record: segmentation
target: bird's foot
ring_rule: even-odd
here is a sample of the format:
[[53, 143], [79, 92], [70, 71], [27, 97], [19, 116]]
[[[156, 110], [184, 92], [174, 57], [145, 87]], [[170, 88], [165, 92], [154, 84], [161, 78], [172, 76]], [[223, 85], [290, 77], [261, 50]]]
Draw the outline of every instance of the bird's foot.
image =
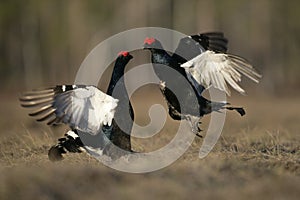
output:
[[200, 138], [204, 138], [203, 137], [199, 132], [195, 134], [197, 135], [196, 136]]
[[200, 119], [199, 117], [191, 116], [187, 116], [187, 119], [189, 122], [190, 123], [192, 132], [197, 136], [201, 138], [204, 137], [199, 133], [203, 130], [200, 127], [201, 121], [200, 123]]
[[200, 126], [201, 122], [199, 121], [198, 120], [197, 126], [198, 132], [197, 130], [196, 136], [201, 137], [199, 138], [203, 138], [202, 134], [199, 133], [203, 130], [200, 128]]

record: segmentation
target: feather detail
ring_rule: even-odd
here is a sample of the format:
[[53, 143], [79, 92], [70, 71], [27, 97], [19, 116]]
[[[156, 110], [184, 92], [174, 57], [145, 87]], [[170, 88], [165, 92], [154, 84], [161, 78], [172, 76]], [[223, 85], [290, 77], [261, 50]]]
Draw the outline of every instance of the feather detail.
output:
[[38, 108], [29, 114], [29, 115], [37, 118], [37, 121], [46, 121], [48, 125], [62, 122], [69, 125], [71, 127], [94, 135], [101, 131], [102, 126], [106, 125], [110, 126], [114, 117], [115, 110], [118, 104], [118, 100], [102, 92], [97, 88], [93, 86], [57, 86], [51, 89], [50, 89], [28, 92], [24, 93], [24, 95], [20, 97], [21, 105], [24, 107]]
[[[241, 94], [245, 94], [244, 89], [237, 84], [241, 81], [242, 75], [257, 83], [262, 76], [256, 72], [254, 68], [244, 59], [238, 56], [234, 55], [229, 55], [221, 53], [217, 53], [208, 50], [192, 59], [181, 65], [181, 67], [185, 68], [186, 73], [191, 75], [191, 77], [198, 82], [198, 84], [202, 85], [206, 88], [211, 86], [225, 92], [230, 96], [230, 91], [227, 85], [228, 84], [234, 89]], [[190, 79], [191, 83], [194, 82]]]

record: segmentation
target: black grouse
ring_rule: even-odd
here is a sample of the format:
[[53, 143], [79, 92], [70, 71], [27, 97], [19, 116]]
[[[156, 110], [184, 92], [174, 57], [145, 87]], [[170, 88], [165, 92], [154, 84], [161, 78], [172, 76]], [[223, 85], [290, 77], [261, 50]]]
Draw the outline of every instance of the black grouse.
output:
[[120, 52], [116, 60], [106, 95], [96, 87], [91, 85], [59, 85], [55, 87], [41, 90], [35, 90], [24, 93], [20, 98], [21, 106], [31, 108], [38, 108], [28, 115], [37, 117], [37, 121], [47, 121], [48, 125], [64, 123], [70, 126], [71, 130], [66, 133], [65, 137], [58, 139], [58, 144], [51, 147], [48, 154], [50, 160], [54, 161], [63, 160], [62, 154], [66, 153], [67, 151], [77, 153], [84, 151], [96, 156], [107, 155], [114, 159], [121, 156], [112, 151], [116, 146], [126, 151], [120, 151], [123, 156], [125, 152], [131, 152], [131, 147], [130, 134], [134, 118], [134, 113], [126, 89], [123, 76], [125, 67], [132, 57], [128, 52]]
[[[153, 64], [154, 70], [157, 75], [162, 82], [160, 88], [168, 105], [170, 116], [176, 120], [186, 119], [192, 122], [192, 127], [194, 132], [198, 126], [199, 117], [221, 109], [236, 110], [242, 117], [245, 113], [244, 108], [232, 107], [226, 102], [213, 102], [203, 97], [202, 92], [207, 88], [211, 86], [225, 92], [229, 95], [231, 95], [226, 83], [228, 83], [236, 90], [241, 93], [245, 91], [235, 83], [241, 81], [241, 73], [257, 83], [260, 76], [246, 60], [237, 56], [226, 54], [228, 40], [224, 37], [223, 33], [217, 32], [210, 32], [186, 37], [181, 39], [178, 46], [172, 55], [165, 51], [160, 41], [154, 38], [146, 38], [144, 42], [144, 49], [150, 50], [151, 54], [151, 60]], [[177, 72], [170, 75], [170, 71], [164, 66], [167, 66]], [[182, 108], [179, 102], [182, 102]], [[175, 89], [176, 95], [174, 94]]]

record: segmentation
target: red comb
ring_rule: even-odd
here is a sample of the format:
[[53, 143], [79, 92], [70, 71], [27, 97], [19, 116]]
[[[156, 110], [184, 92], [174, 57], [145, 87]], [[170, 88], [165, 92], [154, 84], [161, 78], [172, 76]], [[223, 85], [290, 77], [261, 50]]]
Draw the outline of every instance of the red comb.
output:
[[122, 51], [118, 53], [118, 56], [122, 56], [121, 55], [125, 57], [127, 57], [129, 54], [130, 53], [126, 51]]
[[147, 43], [149, 45], [151, 45], [154, 41], [155, 43], [155, 39], [153, 38], [152, 38], [147, 37], [144, 41], [145, 45]]

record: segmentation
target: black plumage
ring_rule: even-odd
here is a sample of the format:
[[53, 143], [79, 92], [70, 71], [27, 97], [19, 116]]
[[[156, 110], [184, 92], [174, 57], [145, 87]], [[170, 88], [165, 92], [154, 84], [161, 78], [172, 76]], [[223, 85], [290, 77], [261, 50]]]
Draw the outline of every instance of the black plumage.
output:
[[118, 57], [115, 64], [110, 82], [106, 94], [111, 96], [119, 100], [118, 106], [116, 109], [115, 116], [112, 123], [112, 127], [103, 126], [103, 129], [111, 129], [111, 133], [109, 139], [117, 146], [127, 151], [131, 151], [131, 146], [130, 135], [134, 119], [134, 112], [127, 91], [124, 80], [124, 73], [125, 67], [129, 61], [129, 60], [133, 58], [128, 52], [121, 52]]
[[[179, 120], [183, 118], [187, 118], [189, 115], [202, 117], [202, 116], [221, 109], [236, 110], [241, 115], [245, 114], [244, 108], [229, 107], [227, 102], [213, 102], [203, 97], [201, 94], [205, 88], [201, 85], [196, 83], [196, 81], [191, 82], [188, 78], [188, 76], [184, 68], [180, 66], [182, 64], [207, 50], [212, 50], [216, 52], [225, 53], [227, 50], [227, 40], [222, 33], [216, 32], [211, 33], [207, 33], [189, 36], [181, 39], [177, 48], [172, 55], [165, 51], [161, 43], [157, 39], [151, 38], [146, 38], [144, 44], [144, 49], [150, 50], [151, 54], [151, 59], [155, 72], [161, 81], [165, 82], [165, 86], [160, 87], [163, 94], [167, 102], [170, 116], [175, 120]], [[167, 66], [178, 72], [177, 74], [173, 73], [171, 75], [169, 70], [164, 66]], [[171, 91], [171, 87], [173, 91], [177, 89], [176, 95]], [[181, 107], [179, 102], [181, 102], [183, 107]]]
[[[120, 52], [115, 63], [111, 79], [107, 90], [107, 94], [103, 93], [94, 86], [80, 85], [61, 85], [51, 88], [42, 89], [24, 93], [20, 98], [22, 107], [38, 108], [29, 115], [37, 118], [37, 121], [46, 121], [48, 125], [63, 123], [68, 124], [71, 130], [66, 133], [65, 137], [58, 139], [58, 144], [51, 147], [48, 154], [50, 160], [54, 161], [63, 159], [62, 154], [68, 152], [79, 153], [84, 150], [86, 142], [90, 142], [89, 146], [96, 149], [99, 142], [104, 154], [113, 157], [115, 152], [111, 152], [113, 146], [115, 145], [126, 151], [121, 152], [131, 152], [131, 147], [130, 134], [134, 117], [134, 113], [126, 90], [123, 76], [125, 67], [132, 57], [128, 52]], [[101, 121], [102, 125], [98, 125], [97, 117], [88, 118], [87, 113], [92, 109], [102, 108], [105, 110], [105, 105], [110, 105], [112, 111], [102, 111], [108, 113], [97, 113], [103, 115], [104, 120]], [[112, 115], [114, 119], [106, 121], [110, 117], [106, 115]], [[114, 145], [109, 146], [109, 139]], [[113, 91], [117, 88], [117, 92]], [[117, 103], [116, 108], [114, 105]]]

